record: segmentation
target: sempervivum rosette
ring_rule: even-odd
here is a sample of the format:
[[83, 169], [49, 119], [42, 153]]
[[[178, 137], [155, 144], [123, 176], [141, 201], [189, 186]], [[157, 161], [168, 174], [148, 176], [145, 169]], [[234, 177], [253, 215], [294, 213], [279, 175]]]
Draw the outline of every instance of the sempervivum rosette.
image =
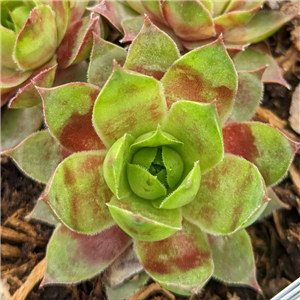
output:
[[[289, 140], [277, 130], [268, 125], [249, 121], [259, 103], [262, 93], [262, 75], [265, 68], [247, 72], [237, 72], [221, 39], [181, 56], [174, 42], [146, 18], [143, 28], [131, 45], [128, 52], [95, 36], [88, 75], [89, 83], [72, 83], [52, 88], [37, 88], [43, 100], [45, 119], [50, 130], [32, 135], [19, 146], [8, 152], [24, 169], [31, 163], [22, 154], [25, 150], [46, 166], [52, 164], [45, 176], [49, 181], [42, 199], [49, 207], [61, 224], [55, 230], [47, 248], [47, 267], [43, 284], [79, 282], [100, 273], [127, 249], [133, 239], [134, 249], [143, 270], [164, 287], [178, 294], [188, 295], [197, 293], [212, 275], [229, 283], [243, 283], [258, 288], [250, 240], [244, 228], [256, 220], [268, 204], [267, 189], [283, 177], [299, 144]], [[58, 146], [72, 153], [55, 168], [53, 160], [58, 154]], [[35, 178], [36, 171], [27, 169], [28, 174]], [[48, 140], [45, 152], [40, 151]], [[135, 273], [128, 270], [127, 277]]]
[[2, 127], [1, 136], [2, 150], [6, 150], [15, 146], [30, 134], [40, 128], [43, 120], [42, 111], [39, 105], [41, 101], [40, 97], [34, 86], [51, 87], [55, 81], [60, 82], [83, 81], [88, 66], [84, 60], [88, 58], [92, 47], [93, 39], [92, 32], [99, 33], [99, 17], [92, 13], [84, 17], [88, 1], [1, 1], [1, 106], [8, 102], [8, 107], [13, 109], [4, 109], [2, 120]]

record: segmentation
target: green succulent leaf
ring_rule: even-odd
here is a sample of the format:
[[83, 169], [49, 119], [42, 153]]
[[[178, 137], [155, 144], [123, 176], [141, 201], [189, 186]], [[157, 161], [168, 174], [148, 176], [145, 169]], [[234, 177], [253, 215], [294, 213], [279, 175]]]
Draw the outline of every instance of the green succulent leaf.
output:
[[45, 5], [39, 5], [30, 12], [30, 17], [27, 21], [17, 37], [14, 53], [14, 58], [20, 69], [25, 71], [34, 69], [39, 67], [48, 61], [55, 53], [57, 45], [57, 31], [54, 13], [50, 7]]
[[126, 4], [127, 4], [134, 10], [139, 13], [143, 15], [144, 13], [145, 15], [146, 11], [143, 5], [143, 2], [138, 0], [139, 1], [133, 0], [126, 0]]
[[141, 148], [147, 147], [151, 147], [168, 146], [171, 148], [177, 149], [181, 147], [183, 143], [175, 138], [175, 137], [163, 131], [162, 130], [160, 125], [158, 125], [156, 130], [144, 134], [138, 137], [134, 142], [131, 147], [132, 151], [134, 152]]
[[170, 26], [174, 31], [176, 35], [185, 40], [190, 41], [205, 39], [215, 36], [216, 34], [212, 18], [209, 12], [203, 4], [199, 1], [164, 1], [162, 4], [162, 8], [164, 16]]
[[10, 68], [16, 68], [17, 66], [13, 59], [12, 55], [16, 39], [16, 35], [15, 32], [1, 25], [0, 29], [1, 35], [1, 68], [5, 67]]
[[106, 292], [108, 300], [122, 300], [132, 295], [149, 280], [149, 276], [144, 272], [143, 272], [126, 281], [119, 286], [112, 288], [108, 286], [105, 287]]
[[61, 86], [52, 88], [44, 88], [36, 87], [43, 100], [44, 106], [45, 118], [50, 130], [51, 134], [58, 140], [60, 144], [71, 152], [90, 150], [104, 149], [104, 146], [95, 131], [91, 122], [93, 106], [99, 91], [99, 87], [84, 83], [72, 83]]
[[132, 162], [133, 164], [138, 165], [146, 169], [149, 169], [157, 154], [157, 151], [158, 149], [154, 147], [152, 148], [148, 147], [150, 148], [143, 148], [137, 151], [134, 156]]
[[273, 185], [282, 179], [286, 173], [293, 157], [297, 149], [300, 145], [291, 141], [279, 131], [267, 124], [250, 122], [246, 122], [244, 123], [234, 123], [226, 125], [223, 129], [224, 145], [226, 153], [231, 153], [243, 157], [257, 166], [265, 181], [267, 186]]
[[30, 220], [33, 219], [38, 220], [45, 223], [52, 225], [56, 227], [59, 223], [60, 224], [56, 217], [55, 217], [53, 213], [47, 204], [42, 200], [38, 200], [35, 206], [31, 212], [26, 216], [26, 220]]
[[185, 100], [200, 102], [209, 103], [216, 99], [216, 105], [222, 123], [226, 120], [231, 111], [237, 89], [237, 75], [233, 64], [226, 51], [222, 41], [220, 39], [208, 45], [189, 52], [176, 61], [169, 69], [161, 80], [165, 88], [166, 99], [169, 107], [174, 101]]
[[114, 44], [108, 42], [102, 39], [95, 34], [93, 36], [94, 40], [93, 41], [93, 48], [91, 53], [89, 66], [88, 73], [88, 82], [96, 85], [102, 88], [112, 72], [113, 68], [113, 60], [117, 60], [118, 64], [123, 65], [125, 61], [127, 53], [126, 50]]
[[224, 13], [225, 10], [228, 5], [232, 0], [231, 1], [229, 0], [222, 0], [220, 1], [216, 0], [211, 1], [213, 2], [213, 16], [215, 17], [220, 15]]
[[200, 187], [201, 173], [199, 162], [194, 163], [194, 167], [186, 177], [174, 191], [169, 195], [165, 198], [161, 200], [157, 200], [152, 202], [154, 206], [163, 209], [172, 209], [181, 207], [193, 201]]
[[16, 109], [2, 109], [1, 114], [1, 150], [4, 151], [14, 148], [17, 145], [31, 134], [36, 131], [40, 128], [43, 122], [43, 117], [42, 110], [39, 106], [33, 108], [14, 110]]
[[168, 186], [173, 189], [177, 184], [182, 176], [184, 168], [184, 165], [182, 160], [180, 156], [177, 152], [172, 149], [168, 147], [162, 147], [162, 157], [163, 163], [166, 169]]
[[13, 69], [3, 66], [1, 66], [1, 95], [5, 93], [7, 93], [13, 90], [17, 87], [23, 83], [32, 75], [32, 71], [28, 71], [24, 72], [17, 69]]
[[242, 158], [232, 155], [226, 154], [223, 160], [212, 169], [202, 176], [201, 183], [198, 193], [193, 201], [182, 208], [183, 215], [186, 219], [195, 224], [210, 234], [223, 235], [229, 234], [234, 232], [243, 226], [246, 221], [268, 200], [265, 194], [265, 189], [263, 180], [258, 170], [253, 164]]
[[127, 175], [130, 187], [133, 192], [138, 196], [144, 199], [153, 200], [167, 195], [167, 191], [165, 186], [160, 182], [158, 178], [150, 173], [145, 169], [141, 166], [132, 164], [127, 164]]
[[2, 153], [9, 156], [14, 159], [17, 164], [23, 172], [35, 180], [40, 182], [47, 183], [58, 165], [67, 155], [68, 157], [68, 152], [61, 147], [50, 134], [49, 131], [40, 131], [32, 134], [22, 142], [14, 148]]
[[24, 6], [19, 6], [10, 13], [10, 16], [14, 24], [15, 29], [16, 33], [19, 33], [22, 28], [27, 21], [30, 16], [30, 11], [32, 10], [28, 7]]
[[182, 229], [170, 237], [161, 241], [151, 242], [151, 243], [135, 240], [134, 244], [137, 255], [146, 272], [156, 281], [161, 285], [174, 292], [183, 295], [189, 295], [198, 293], [201, 288], [208, 280], [212, 274], [214, 269], [211, 254], [206, 236], [198, 227], [184, 220]]
[[250, 286], [257, 290], [261, 290], [256, 279], [256, 271], [254, 257], [250, 239], [246, 231], [244, 229], [228, 236], [213, 236], [209, 235], [208, 238], [212, 251], [214, 266], [215, 268], [213, 276], [218, 279], [226, 283], [241, 284], [245, 284]]
[[241, 44], [242, 43], [256, 43], [261, 41], [269, 37], [277, 31], [277, 30], [294, 17], [294, 15], [286, 15], [280, 12], [276, 11], [258, 11], [251, 21], [244, 26], [235, 29], [229, 32], [224, 35], [224, 39], [228, 42]]
[[57, 64], [43, 70], [31, 79], [26, 82], [24, 86], [20, 88], [15, 96], [10, 100], [9, 107], [12, 108], [27, 108], [35, 106], [41, 103], [41, 98], [35, 87], [36, 85], [41, 87], [45, 87], [47, 88], [51, 87], [54, 81], [55, 76], [57, 67]]
[[239, 11], [250, 10], [259, 6], [263, 6], [261, 5], [266, 1], [260, 0], [252, 1], [236, 0], [232, 0], [230, 1], [226, 1], [229, 2], [224, 12], [225, 13], [233, 11]]
[[184, 174], [186, 174], [194, 167], [194, 162], [199, 161], [202, 172], [205, 172], [211, 168], [221, 160], [223, 156], [223, 143], [221, 129], [216, 109], [214, 104], [208, 104], [185, 101], [179, 101], [173, 104], [162, 127], [163, 130], [173, 135], [184, 144], [178, 151], [185, 164], [185, 169]]
[[[147, 16], [145, 16], [145, 21], [142, 29], [131, 45], [128, 54], [124, 67], [126, 69], [132, 70], [147, 75], [152, 76], [157, 79], [160, 80], [166, 71], [180, 55], [175, 43], [173, 41], [168, 35], [153, 25]], [[147, 5], [149, 5], [149, 1], [146, 1]]]
[[141, 1], [142, 4], [146, 11], [146, 12], [150, 17], [155, 19], [162, 23], [166, 23], [164, 18], [160, 1], [155, 1]]
[[58, 226], [54, 232], [49, 242], [47, 250], [46, 259], [47, 263], [45, 275], [41, 285], [57, 283], [70, 283], [79, 282], [92, 277], [99, 273], [119, 256], [129, 245], [131, 241], [130, 237], [123, 232], [118, 226], [115, 225], [95, 235], [87, 235], [74, 232], [63, 226]]
[[264, 73], [263, 78], [263, 83], [277, 83], [289, 88], [289, 85], [282, 76], [281, 71], [276, 61], [272, 56], [268, 47], [265, 43], [261, 43], [254, 46], [252, 46], [241, 52], [236, 55], [233, 60], [236, 68], [239, 71], [247, 70], [246, 71], [256, 70], [263, 67], [263, 66], [268, 65], [268, 67]]
[[220, 34], [222, 33], [224, 36], [232, 30], [240, 26], [246, 25], [255, 15], [261, 7], [259, 6], [247, 11], [235, 11], [224, 14], [215, 18], [214, 17], [214, 22], [217, 33]]
[[95, 103], [93, 114], [93, 124], [97, 133], [106, 146], [110, 147], [111, 145], [126, 133], [130, 134], [137, 137], [145, 133], [156, 129], [158, 124], [162, 122], [166, 114], [166, 105], [162, 85], [152, 77], [146, 76], [122, 69], [116, 65], [113, 73], [101, 91]]
[[230, 116], [228, 122], [234, 122], [247, 121], [251, 119], [255, 112], [257, 107], [258, 107], [263, 95], [263, 88], [262, 77], [267, 66], [266, 66], [254, 71], [238, 71], [238, 91], [235, 100], [233, 108]]
[[133, 194], [132, 193], [129, 197], [119, 200], [114, 196], [108, 205], [110, 213], [119, 226], [129, 235], [136, 239], [146, 241], [155, 241], [165, 239], [181, 229], [181, 211], [178, 209], [171, 210], [158, 209], [153, 206], [150, 201], [142, 199]]
[[125, 19], [121, 22], [121, 26], [122, 26], [124, 33], [124, 37], [119, 41], [122, 43], [132, 42], [134, 39], [138, 34], [143, 26], [144, 22], [144, 17], [142, 16], [136, 16], [138, 17], [134, 17], [126, 19]]
[[260, 220], [264, 219], [272, 214], [275, 210], [282, 209], [291, 209], [291, 206], [281, 201], [277, 195], [272, 188], [267, 188], [267, 194], [270, 199], [270, 200], [267, 205], [267, 206], [264, 211], [260, 214], [259, 219]]
[[110, 266], [105, 269], [103, 279], [107, 284], [110, 287], [114, 288], [121, 285], [123, 283], [135, 275], [142, 272], [143, 268], [140, 263], [136, 255], [132, 245], [126, 249]]
[[55, 14], [55, 20], [57, 28], [57, 46], [60, 44], [63, 38], [66, 33], [69, 23], [70, 19], [71, 9], [70, 7], [71, 5], [70, 1], [64, 1], [46, 0], [48, 1], [44, 1], [51, 7]]
[[109, 150], [104, 161], [103, 170], [104, 178], [108, 186], [115, 196], [119, 199], [123, 198], [130, 195], [131, 191], [130, 187], [128, 183], [126, 171], [127, 163], [130, 159], [129, 149], [134, 140], [132, 136], [126, 134], [113, 144], [113, 146]]
[[101, 1], [100, 3], [93, 7], [88, 9], [99, 14], [105, 17], [118, 31], [122, 32], [122, 28], [121, 24], [122, 20], [138, 16], [138, 13], [133, 10], [128, 6], [124, 3], [119, 1]]
[[58, 69], [56, 73], [55, 80], [53, 84], [53, 86], [58, 86], [66, 84], [72, 82], [87, 82], [87, 75], [89, 63], [88, 65], [87, 61], [83, 61], [81, 62], [71, 66], [66, 69]]
[[113, 221], [106, 206], [112, 195], [104, 180], [102, 166], [107, 151], [102, 150], [98, 151], [88, 151], [73, 154], [64, 160], [57, 168], [42, 200], [47, 202], [56, 215], [63, 224], [74, 231], [85, 234], [95, 234], [107, 228], [113, 224]]
[[68, 28], [72, 27], [74, 23], [75, 23], [82, 18], [85, 12], [86, 12], [87, 6], [89, 4], [89, 0], [83, 0], [79, 1], [70, 1], [70, 6], [71, 10], [70, 15], [70, 20]]
[[99, 24], [99, 17], [96, 17], [93, 13], [91, 15], [80, 20], [79, 20], [71, 26], [68, 29], [60, 45], [57, 50], [57, 60], [61, 68], [66, 68], [73, 64], [80, 62], [88, 58], [92, 49], [93, 41], [93, 33], [94, 31], [97, 35], [100, 31]]

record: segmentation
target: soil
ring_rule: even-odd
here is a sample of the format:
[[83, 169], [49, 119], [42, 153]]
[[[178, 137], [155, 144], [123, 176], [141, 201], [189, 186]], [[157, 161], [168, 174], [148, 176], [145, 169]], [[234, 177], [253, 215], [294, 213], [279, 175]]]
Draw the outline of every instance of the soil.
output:
[[[134, 298], [138, 300], [164, 300], [168, 299], [213, 300], [225, 299], [238, 300], [264, 300], [272, 297], [300, 276], [300, 188], [298, 179], [300, 167], [300, 155], [299, 150], [286, 177], [274, 190], [280, 199], [290, 209], [283, 209], [276, 211], [269, 217], [247, 228], [254, 249], [258, 283], [262, 289], [261, 293], [246, 287], [231, 286], [218, 282], [213, 279], [207, 284], [200, 294], [190, 297], [179, 297], [166, 292], [152, 281], [143, 290], [142, 298]], [[34, 221], [27, 221], [23, 218], [31, 211], [45, 185], [33, 181], [22, 174], [9, 158], [1, 157], [1, 191], [2, 195], [1, 214], [1, 259], [2, 299], [8, 299], [9, 296], [4, 296], [6, 289], [11, 296], [21, 287], [23, 288], [28, 276], [32, 276], [32, 271], [45, 256], [46, 246], [52, 232], [53, 228], [47, 225]], [[268, 41], [274, 55], [281, 66], [285, 68], [284, 75], [292, 88], [289, 90], [277, 84], [266, 84], [264, 99], [262, 105], [263, 111], [257, 112], [255, 120], [266, 121], [265, 112], [269, 122], [281, 129], [292, 138], [300, 141], [300, 137], [289, 125], [289, 110], [293, 93], [300, 82], [300, 61], [299, 42], [292, 33], [299, 24], [294, 21], [283, 28]], [[26, 299], [31, 300], [45, 299], [50, 300], [87, 300], [106, 299], [102, 274], [79, 285], [65, 286], [47, 286], [39, 289], [39, 281], [32, 288]], [[297, 54], [289, 56], [291, 52]]]

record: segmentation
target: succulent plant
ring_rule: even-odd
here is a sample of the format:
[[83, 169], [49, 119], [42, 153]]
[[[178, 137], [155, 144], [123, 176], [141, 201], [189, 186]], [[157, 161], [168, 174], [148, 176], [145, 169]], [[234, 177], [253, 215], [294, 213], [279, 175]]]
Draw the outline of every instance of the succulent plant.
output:
[[212, 43], [195, 49], [181, 56], [173, 40], [145, 17], [144, 26], [132, 43], [127, 53], [124, 49], [103, 40], [95, 35], [88, 73], [88, 83], [71, 83], [51, 88], [36, 87], [43, 101], [45, 119], [49, 130], [34, 133], [18, 146], [4, 153], [13, 158], [28, 175], [48, 184], [41, 198], [50, 208], [60, 223], [56, 228], [47, 248], [47, 266], [43, 284], [80, 282], [101, 272], [127, 250], [133, 239], [135, 253], [144, 270], [163, 287], [182, 295], [196, 294], [212, 276], [229, 283], [247, 284], [259, 289], [255, 276], [255, 267], [250, 240], [245, 228], [257, 219], [269, 203], [268, 190], [285, 176], [294, 154], [300, 146], [269, 125], [250, 121], [262, 97], [262, 77], [265, 67], [254, 71], [237, 71], [225, 47], [221, 37]]
[[143, 14], [147, 14], [150, 19], [162, 30], [164, 30], [173, 37], [178, 44], [188, 49], [193, 49], [213, 41], [222, 33], [225, 45], [229, 48], [260, 42], [270, 36], [293, 17], [293, 15], [288, 16], [276, 11], [265, 11], [261, 10], [262, 6], [265, 1], [241, 1], [237, 0], [225, 1], [171, 1], [164, 0], [160, 1], [156, 0], [152, 1], [103, 1], [89, 9], [102, 15], [109, 20], [116, 29], [124, 35], [122, 42], [131, 42], [138, 33], [143, 24]]
[[[92, 32], [99, 33], [99, 17], [92, 13], [88, 16], [83, 17], [88, 1], [52, 1], [1, 1], [1, 105], [8, 103], [8, 107], [22, 110], [14, 111], [4, 108], [4, 113], [2, 127], [5, 126], [2, 132], [2, 149], [8, 149], [14, 146], [30, 133], [36, 131], [41, 125], [43, 118], [41, 109], [37, 106], [42, 102], [34, 86], [51, 87], [55, 80], [61, 82], [66, 81], [70, 83], [66, 68], [72, 69], [72, 80], [84, 80], [87, 67], [86, 62], [78, 63], [88, 58], [92, 47], [93, 39]], [[16, 127], [25, 129], [22, 133], [17, 131]], [[32, 125], [24, 127], [21, 123], [29, 123]], [[14, 143], [10, 142], [14, 136]], [[57, 68], [62, 69], [57, 72]]]
[[[222, 35], [227, 49], [232, 56], [243, 50], [251, 44], [260, 42], [273, 34], [281, 27], [295, 16], [294, 14], [286, 15], [277, 11], [261, 10], [262, 6], [265, 1], [241, 1], [237, 0], [227, 1], [200, 1], [196, 0], [188, 1], [168, 0], [142, 1], [102, 1], [93, 7], [89, 8], [92, 11], [98, 13], [107, 19], [124, 37], [119, 41], [124, 43], [132, 41], [136, 36], [140, 30], [143, 24], [143, 14], [146, 14], [156, 26], [167, 33], [177, 44], [180, 51], [191, 50], [195, 48], [212, 42]], [[273, 82], [281, 84], [289, 88], [288, 84], [283, 78], [280, 70], [266, 45], [263, 45], [259, 47], [246, 49], [245, 53], [240, 53], [239, 58], [239, 70], [245, 70], [243, 66], [249, 67], [254, 60], [257, 69], [267, 64], [270, 66], [263, 76], [263, 83]]]

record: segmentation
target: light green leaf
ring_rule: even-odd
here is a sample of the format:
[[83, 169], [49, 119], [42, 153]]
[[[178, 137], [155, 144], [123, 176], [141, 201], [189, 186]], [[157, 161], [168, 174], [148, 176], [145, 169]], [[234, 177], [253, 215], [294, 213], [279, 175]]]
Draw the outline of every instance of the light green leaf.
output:
[[115, 225], [95, 235], [88, 235], [76, 233], [61, 225], [57, 227], [52, 236], [47, 247], [46, 260], [47, 261], [45, 274], [41, 285], [57, 283], [76, 283], [90, 278], [98, 274], [117, 258], [129, 245], [131, 241], [130, 237], [123, 232], [117, 225]]
[[14, 159], [17, 164], [24, 173], [29, 176], [35, 180], [40, 182], [47, 183], [58, 165], [67, 155], [68, 157], [68, 152], [61, 147], [50, 134], [49, 131], [40, 131], [32, 134], [22, 142], [14, 148], [3, 153], [9, 156]]
[[42, 199], [47, 202], [61, 222], [70, 229], [77, 232], [85, 234], [95, 234], [107, 228], [113, 224], [113, 221], [106, 206], [112, 195], [104, 180], [102, 166], [106, 153], [106, 151], [89, 151], [76, 153], [68, 157], [58, 166]]
[[95, 103], [93, 114], [93, 124], [97, 133], [105, 145], [109, 147], [122, 136], [126, 133], [128, 133], [136, 137], [156, 129], [158, 124], [162, 122], [166, 114], [166, 105], [162, 86], [158, 81], [151, 77], [139, 74], [129, 71], [121, 69], [119, 66], [115, 66], [113, 73], [101, 91]]
[[14, 51], [14, 58], [20, 69], [25, 70], [32, 70], [46, 63], [55, 53], [57, 45], [57, 31], [54, 13], [50, 7], [45, 5], [39, 5], [30, 12], [30, 17], [18, 35]]
[[14, 148], [17, 145], [31, 134], [36, 131], [40, 128], [43, 122], [43, 116], [41, 107], [37, 106], [31, 108], [14, 110], [16, 109], [2, 109], [1, 114], [1, 150], [4, 151]]
[[210, 234], [223, 235], [233, 233], [243, 226], [246, 221], [268, 200], [265, 193], [265, 189], [263, 180], [258, 170], [253, 164], [242, 158], [232, 155], [226, 154], [223, 160], [212, 169], [202, 176], [200, 187], [197, 195], [193, 201], [182, 208], [183, 215], [186, 219], [195, 224]]
[[108, 206], [112, 217], [123, 230], [134, 238], [139, 240], [148, 241], [155, 241], [165, 239], [181, 229], [181, 211], [178, 209], [170, 210], [158, 209], [153, 206], [150, 201], [142, 199], [133, 194], [128, 197], [118, 200], [114, 195]]
[[205, 172], [218, 163], [223, 158], [223, 142], [220, 124], [216, 109], [214, 104], [207, 104], [188, 101], [179, 101], [173, 104], [162, 127], [163, 131], [167, 132], [175, 136], [179, 141], [183, 142], [183, 146], [177, 150], [185, 164], [185, 176], [193, 167], [195, 162], [199, 160], [201, 171]]
[[[129, 49], [128, 55], [124, 67], [126, 69], [136, 71], [146, 75], [152, 76], [157, 79], [160, 80], [169, 67], [180, 57], [180, 55], [175, 43], [173, 41], [168, 35], [153, 25], [147, 16], [145, 16], [144, 26], [138, 35], [132, 43]], [[149, 1], [147, 1], [148, 5]]]
[[294, 156], [296, 151], [300, 147], [300, 143], [297, 143], [290, 140], [282, 133], [268, 124], [249, 122], [243, 123], [234, 123], [226, 125], [223, 129], [224, 145], [226, 153], [231, 153], [243, 157], [257, 166], [265, 181], [267, 186], [273, 185], [282, 179], [285, 175]]
[[183, 100], [188, 100], [197, 102], [210, 103], [215, 99], [219, 116], [222, 123], [224, 123], [231, 111], [237, 89], [237, 74], [232, 62], [227, 53], [224, 45], [220, 38], [217, 41], [205, 46], [189, 52], [176, 61], [170, 68], [161, 80], [165, 88], [166, 98], [169, 108], [173, 102]]
[[259, 291], [261, 291], [256, 279], [256, 271], [253, 251], [252, 248], [251, 241], [246, 231], [244, 229], [228, 236], [208, 236], [213, 256], [213, 260], [215, 268], [213, 276], [222, 281], [227, 283], [240, 284], [245, 284], [250, 286]]
[[134, 244], [137, 255], [146, 272], [157, 282], [164, 287], [178, 294], [185, 295], [197, 294], [213, 273], [213, 262], [206, 235], [196, 226], [184, 220], [182, 229], [170, 237], [161, 241], [151, 242], [152, 243], [135, 240]]

